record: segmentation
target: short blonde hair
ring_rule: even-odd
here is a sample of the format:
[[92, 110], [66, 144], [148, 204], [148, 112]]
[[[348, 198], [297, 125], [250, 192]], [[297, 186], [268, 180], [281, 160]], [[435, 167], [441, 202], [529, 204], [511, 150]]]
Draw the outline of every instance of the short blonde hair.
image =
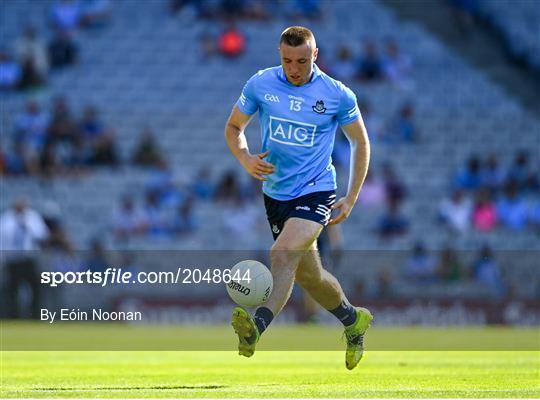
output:
[[292, 26], [285, 29], [282, 33], [280, 39], [280, 45], [284, 43], [290, 46], [295, 47], [302, 45], [306, 43], [310, 44], [315, 48], [315, 38], [311, 30], [307, 28], [300, 26]]

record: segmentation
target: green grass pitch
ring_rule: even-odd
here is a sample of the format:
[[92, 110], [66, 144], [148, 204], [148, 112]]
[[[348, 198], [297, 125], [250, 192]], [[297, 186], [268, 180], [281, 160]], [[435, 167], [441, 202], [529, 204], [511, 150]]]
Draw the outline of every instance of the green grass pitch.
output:
[[[537, 347], [528, 350], [482, 351], [424, 351], [382, 350], [377, 342], [377, 330], [373, 329], [367, 342], [377, 349], [367, 351], [360, 365], [353, 371], [346, 370], [344, 364], [344, 351], [259, 351], [249, 360], [230, 351], [1, 351], [1, 382], [0, 397], [94, 398], [129, 397], [137, 398], [182, 397], [240, 398], [357, 397], [403, 397], [412, 398], [455, 397], [464, 398], [489, 397], [540, 398], [540, 353]], [[300, 328], [289, 328], [275, 326], [276, 336], [282, 329], [289, 335], [306, 333]], [[538, 334], [533, 330], [516, 340], [538, 340]], [[391, 331], [381, 331], [379, 336], [390, 335]], [[325, 328], [321, 328], [321, 339], [325, 337]], [[479, 333], [473, 329], [469, 336], [473, 337]], [[4, 338], [9, 337], [9, 329], [5, 329]], [[404, 330], [396, 330], [396, 334], [403, 335]], [[415, 329], [416, 334], [421, 334], [423, 329]], [[312, 328], [312, 335], [320, 328]], [[227, 342], [232, 342], [234, 338], [228, 337]]]

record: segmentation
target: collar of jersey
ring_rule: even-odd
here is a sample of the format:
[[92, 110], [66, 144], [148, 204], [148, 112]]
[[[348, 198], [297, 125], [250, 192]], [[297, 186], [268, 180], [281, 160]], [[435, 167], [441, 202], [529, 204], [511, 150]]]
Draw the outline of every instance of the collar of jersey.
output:
[[313, 73], [311, 78], [310, 81], [305, 84], [301, 86], [296, 86], [289, 82], [286, 77], [282, 67], [281, 65], [278, 74], [279, 79], [281, 80], [290, 86], [299, 88], [302, 87], [309, 85], [315, 81], [317, 77], [321, 75], [321, 71], [320, 70], [316, 64], [313, 64]]

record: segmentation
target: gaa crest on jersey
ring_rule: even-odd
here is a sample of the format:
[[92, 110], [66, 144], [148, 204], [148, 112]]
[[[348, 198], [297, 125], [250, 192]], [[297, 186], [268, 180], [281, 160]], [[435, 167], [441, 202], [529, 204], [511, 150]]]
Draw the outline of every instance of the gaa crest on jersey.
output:
[[326, 108], [323, 101], [322, 100], [318, 100], [314, 106], [312, 106], [313, 111], [314, 111], [319, 114], [323, 114], [326, 110]]

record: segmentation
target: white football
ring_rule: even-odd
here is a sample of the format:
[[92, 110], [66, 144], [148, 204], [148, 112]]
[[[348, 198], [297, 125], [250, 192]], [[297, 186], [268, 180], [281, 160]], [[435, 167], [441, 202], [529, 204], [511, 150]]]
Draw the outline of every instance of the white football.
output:
[[253, 260], [245, 260], [236, 264], [231, 270], [231, 278], [230, 282], [226, 284], [227, 291], [232, 300], [239, 305], [246, 307], [252, 307], [257, 306], [265, 302], [271, 294], [273, 287], [273, 278], [269, 269], [263, 263]]

